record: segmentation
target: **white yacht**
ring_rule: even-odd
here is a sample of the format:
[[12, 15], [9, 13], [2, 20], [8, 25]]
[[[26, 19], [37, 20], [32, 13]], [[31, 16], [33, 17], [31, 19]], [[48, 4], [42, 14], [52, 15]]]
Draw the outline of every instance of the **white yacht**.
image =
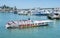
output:
[[47, 16], [49, 19], [60, 19], [60, 14], [58, 13], [52, 13]]

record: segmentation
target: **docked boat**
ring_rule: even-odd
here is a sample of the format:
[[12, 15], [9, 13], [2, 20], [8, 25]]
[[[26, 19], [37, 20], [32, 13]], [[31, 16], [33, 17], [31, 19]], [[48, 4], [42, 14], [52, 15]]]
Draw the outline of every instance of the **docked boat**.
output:
[[25, 11], [22, 11], [18, 12], [18, 15], [27, 15], [27, 12]]
[[40, 15], [44, 16], [48, 15], [48, 13], [40, 12], [36, 12], [34, 13], [33, 14], [33, 15], [40, 16]]
[[58, 13], [52, 13], [47, 16], [49, 19], [60, 19], [60, 14]]
[[44, 20], [37, 21], [27, 20], [20, 20], [18, 21], [10, 21], [6, 24], [6, 28], [20, 28], [31, 27], [36, 27], [43, 26], [47, 26], [49, 21], [50, 22], [52, 21], [47, 20], [42, 21]]

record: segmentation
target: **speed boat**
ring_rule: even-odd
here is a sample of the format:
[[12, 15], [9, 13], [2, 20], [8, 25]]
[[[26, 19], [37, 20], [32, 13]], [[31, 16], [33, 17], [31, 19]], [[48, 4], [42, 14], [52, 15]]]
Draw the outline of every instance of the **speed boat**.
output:
[[36, 27], [43, 26], [47, 26], [49, 24], [47, 23], [52, 21], [50, 20], [38, 20], [34, 21], [30, 20], [20, 20], [18, 21], [10, 21], [5, 25], [7, 29], [8, 28], [20, 28], [31, 27]]

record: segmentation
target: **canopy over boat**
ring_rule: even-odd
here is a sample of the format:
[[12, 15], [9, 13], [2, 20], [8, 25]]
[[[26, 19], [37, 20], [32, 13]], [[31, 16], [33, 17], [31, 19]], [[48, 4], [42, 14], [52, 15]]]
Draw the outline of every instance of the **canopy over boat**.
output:
[[42, 20], [40, 21], [34, 21], [34, 23], [43, 23], [50, 22], [54, 22], [51, 20]]

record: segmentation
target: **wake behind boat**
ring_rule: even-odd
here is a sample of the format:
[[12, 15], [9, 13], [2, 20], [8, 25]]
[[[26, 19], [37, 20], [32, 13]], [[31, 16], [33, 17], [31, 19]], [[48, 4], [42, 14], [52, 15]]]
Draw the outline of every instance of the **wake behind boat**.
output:
[[36, 27], [43, 26], [47, 26], [48, 24], [48, 22], [53, 22], [50, 20], [37, 20], [39, 21], [35, 20], [37, 21], [27, 20], [21, 20], [17, 21], [10, 21], [6, 24], [6, 28], [20, 28], [31, 27]]

